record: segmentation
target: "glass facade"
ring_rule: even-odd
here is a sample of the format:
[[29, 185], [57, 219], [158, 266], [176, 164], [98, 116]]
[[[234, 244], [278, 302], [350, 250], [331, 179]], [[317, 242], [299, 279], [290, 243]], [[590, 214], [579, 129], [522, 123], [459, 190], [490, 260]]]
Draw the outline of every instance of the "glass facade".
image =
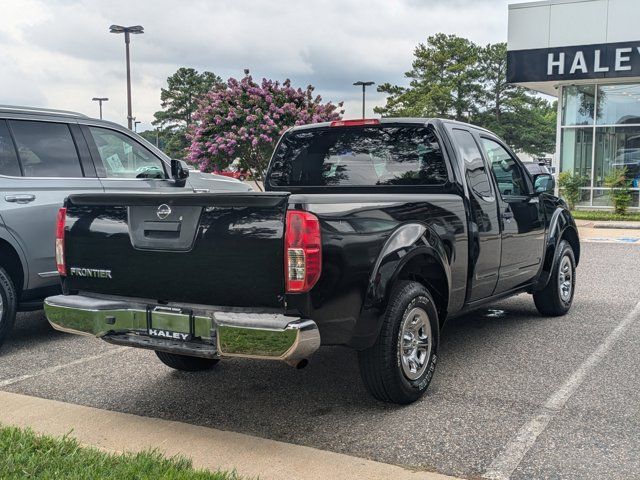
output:
[[579, 206], [606, 208], [612, 206], [605, 183], [605, 176], [614, 168], [626, 168], [628, 178], [632, 180], [633, 191], [631, 208], [640, 208], [640, 84], [617, 84], [613, 85], [567, 85], [562, 87], [560, 138], [560, 171], [570, 171], [584, 178], [583, 194]]

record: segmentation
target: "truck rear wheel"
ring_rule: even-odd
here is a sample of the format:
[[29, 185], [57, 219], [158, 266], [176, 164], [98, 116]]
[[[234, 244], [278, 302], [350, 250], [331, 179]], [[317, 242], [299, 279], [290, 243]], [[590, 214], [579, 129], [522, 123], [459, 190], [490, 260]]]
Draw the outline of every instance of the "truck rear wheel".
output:
[[438, 341], [438, 316], [433, 299], [428, 290], [420, 283], [409, 281], [402, 281], [395, 286], [385, 313], [382, 327], [376, 343], [372, 347], [358, 352], [359, 365], [362, 378], [368, 390], [376, 399], [386, 402], [402, 404], [412, 403], [424, 394], [433, 376], [437, 358], [436, 354]]
[[12, 280], [4, 268], [0, 268], [0, 347], [12, 329], [15, 320], [17, 308], [17, 298], [15, 288]]
[[555, 264], [548, 283], [544, 289], [533, 294], [534, 303], [537, 309], [542, 315], [551, 316], [560, 316], [566, 314], [569, 310], [573, 301], [575, 285], [575, 271], [576, 267], [574, 254], [571, 245], [563, 239], [558, 246], [559, 255]]
[[161, 361], [166, 365], [177, 370], [193, 372], [208, 370], [212, 368], [218, 363], [219, 359], [213, 359], [175, 354], [161, 351], [155, 351], [156, 354]]

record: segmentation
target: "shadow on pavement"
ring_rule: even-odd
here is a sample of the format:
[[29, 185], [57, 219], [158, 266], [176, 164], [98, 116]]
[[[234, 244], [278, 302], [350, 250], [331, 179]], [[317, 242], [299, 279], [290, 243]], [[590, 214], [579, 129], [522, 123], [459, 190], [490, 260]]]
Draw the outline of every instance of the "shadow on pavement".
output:
[[17, 317], [12, 330], [0, 349], [0, 357], [7, 352], [27, 348], [34, 343], [49, 342], [67, 338], [68, 335], [53, 329], [48, 322], [42, 310], [18, 313]]

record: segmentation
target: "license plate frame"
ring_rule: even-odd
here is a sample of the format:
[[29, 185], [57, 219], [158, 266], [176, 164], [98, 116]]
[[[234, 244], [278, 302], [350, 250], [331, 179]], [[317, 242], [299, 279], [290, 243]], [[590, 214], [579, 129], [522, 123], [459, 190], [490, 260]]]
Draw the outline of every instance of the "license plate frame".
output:
[[[147, 335], [154, 338], [161, 338], [169, 340], [184, 342], [190, 342], [195, 337], [195, 318], [192, 310], [184, 308], [159, 305], [148, 305], [146, 311]], [[165, 322], [177, 319], [181, 319], [188, 320], [189, 329], [189, 333], [177, 331], [171, 329], [154, 327], [153, 323], [154, 317], [165, 320]]]

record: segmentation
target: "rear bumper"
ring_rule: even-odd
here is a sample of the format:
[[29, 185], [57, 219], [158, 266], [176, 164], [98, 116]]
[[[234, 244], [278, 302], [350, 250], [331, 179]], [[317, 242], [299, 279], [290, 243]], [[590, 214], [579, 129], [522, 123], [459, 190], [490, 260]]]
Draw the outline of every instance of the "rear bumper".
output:
[[[220, 311], [201, 306], [155, 306], [133, 299], [112, 299], [81, 295], [58, 295], [47, 298], [44, 303], [45, 313], [51, 325], [57, 330], [75, 334], [99, 337], [110, 343], [170, 352], [178, 354], [210, 358], [240, 357], [281, 360], [295, 366], [308, 359], [320, 347], [320, 335], [316, 324], [311, 320], [287, 316], [275, 313], [253, 313]], [[160, 338], [151, 334], [160, 332], [183, 332], [191, 338], [187, 341], [171, 338]]]

